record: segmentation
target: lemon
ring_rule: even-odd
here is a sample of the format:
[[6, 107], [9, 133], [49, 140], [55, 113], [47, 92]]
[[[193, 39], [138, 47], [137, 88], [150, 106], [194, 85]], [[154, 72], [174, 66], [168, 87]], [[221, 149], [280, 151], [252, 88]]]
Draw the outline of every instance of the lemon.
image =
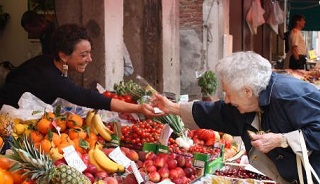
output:
[[14, 133], [17, 133], [15, 134], [20, 135], [24, 133], [25, 129], [26, 129], [24, 125], [19, 123], [20, 124], [15, 124], [14, 127]]

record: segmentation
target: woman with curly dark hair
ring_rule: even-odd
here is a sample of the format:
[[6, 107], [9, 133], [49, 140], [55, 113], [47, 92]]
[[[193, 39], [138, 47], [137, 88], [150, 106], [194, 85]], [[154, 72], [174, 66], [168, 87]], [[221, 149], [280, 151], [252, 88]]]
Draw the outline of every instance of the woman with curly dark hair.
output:
[[134, 104], [128, 103], [115, 99], [107, 98], [96, 91], [90, 90], [77, 85], [68, 77], [68, 71], [74, 71], [80, 73], [84, 72], [88, 64], [92, 62], [91, 53], [91, 49], [92, 43], [86, 29], [74, 24], [67, 24], [59, 27], [52, 36], [52, 55], [43, 55], [37, 56], [25, 62], [16, 69], [10, 72], [7, 77], [4, 88], [0, 94], [0, 107], [5, 104], [18, 108], [18, 102], [21, 96], [25, 92], [29, 92], [48, 104], [52, 104], [57, 98], [61, 98], [78, 105], [96, 109], [104, 109], [119, 112], [141, 113], [150, 116], [154, 115], [153, 107], [147, 104]]

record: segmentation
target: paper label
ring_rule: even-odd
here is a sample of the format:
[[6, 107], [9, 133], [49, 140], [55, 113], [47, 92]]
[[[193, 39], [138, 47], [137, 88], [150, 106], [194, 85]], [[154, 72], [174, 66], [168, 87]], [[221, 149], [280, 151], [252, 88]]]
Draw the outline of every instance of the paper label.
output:
[[159, 109], [160, 108], [154, 107], [154, 108], [154, 113], [157, 114], [162, 113], [164, 112]]
[[71, 145], [72, 146], [68, 146], [62, 149], [64, 153], [63, 154], [66, 161], [69, 166], [73, 167], [79, 171], [79, 172], [83, 172], [87, 167], [76, 151], [74, 147]]
[[59, 136], [61, 136], [60, 131], [61, 129], [62, 128], [58, 126], [55, 120], [53, 120], [52, 123], [53, 127], [57, 130]]
[[136, 179], [139, 184], [144, 182], [144, 180], [141, 175], [135, 163], [136, 162], [130, 161], [130, 165], [132, 169], [134, 175]]
[[108, 156], [114, 161], [119, 164], [124, 166], [126, 169], [130, 164], [131, 160], [123, 154], [120, 148], [121, 147], [119, 147], [115, 148], [112, 152], [110, 152]]
[[168, 144], [169, 137], [170, 137], [173, 131], [168, 124], [165, 124], [163, 127], [163, 128], [159, 136], [159, 140], [160, 144], [167, 146]]

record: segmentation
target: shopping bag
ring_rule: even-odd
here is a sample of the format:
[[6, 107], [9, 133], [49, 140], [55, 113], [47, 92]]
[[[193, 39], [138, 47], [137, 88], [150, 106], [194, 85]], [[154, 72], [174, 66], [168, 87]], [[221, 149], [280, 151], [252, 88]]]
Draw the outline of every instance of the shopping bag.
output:
[[287, 184], [288, 182], [283, 179], [278, 172], [276, 167], [269, 157], [264, 154], [254, 147], [253, 146], [249, 152], [249, 163], [254, 167], [267, 176], [273, 180], [278, 184]]
[[301, 130], [299, 130], [299, 136], [302, 153], [301, 154], [296, 154], [297, 166], [299, 178], [300, 184], [304, 184], [304, 177], [303, 173], [302, 164], [303, 164], [306, 174], [307, 180], [307, 184], [312, 184], [314, 183], [312, 179], [312, 174], [319, 184], [320, 182], [319, 178], [318, 176], [309, 162], [308, 154], [303, 134]]

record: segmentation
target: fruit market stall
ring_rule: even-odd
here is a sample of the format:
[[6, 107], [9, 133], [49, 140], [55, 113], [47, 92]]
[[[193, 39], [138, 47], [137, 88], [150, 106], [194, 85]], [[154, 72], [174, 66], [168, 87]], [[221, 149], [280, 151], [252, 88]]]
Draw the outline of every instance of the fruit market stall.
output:
[[281, 74], [290, 75], [296, 78], [303, 80], [307, 82], [309, 82], [313, 84], [319, 89], [320, 89], [320, 70], [313, 68], [315, 69], [307, 70], [294, 70], [290, 69], [280, 70], [276, 70], [274, 71]]
[[[120, 114], [106, 111], [81, 108], [75, 111], [63, 106], [56, 106], [50, 111], [31, 111], [39, 117], [32, 119], [21, 117], [13, 117], [6, 113], [0, 113], [1, 136], [0, 145], [4, 144], [2, 140], [10, 140], [10, 149], [6, 150], [5, 154], [0, 155], [0, 183], [88, 183], [128, 184], [141, 183], [175, 183], [179, 184], [198, 183], [205, 180], [209, 180], [213, 183], [224, 183], [220, 181], [241, 181], [268, 182], [273, 183], [266, 177], [249, 171], [240, 161], [245, 156], [245, 152], [241, 147], [240, 143], [234, 139], [231, 135], [207, 129], [189, 130], [184, 127], [180, 117], [173, 115], [169, 115], [152, 119], [148, 119], [136, 114]], [[105, 96], [121, 99], [130, 103], [138, 103], [149, 99], [144, 97], [148, 92], [136, 83], [131, 81], [127, 83], [122, 82], [114, 86], [116, 92], [104, 92]]]

